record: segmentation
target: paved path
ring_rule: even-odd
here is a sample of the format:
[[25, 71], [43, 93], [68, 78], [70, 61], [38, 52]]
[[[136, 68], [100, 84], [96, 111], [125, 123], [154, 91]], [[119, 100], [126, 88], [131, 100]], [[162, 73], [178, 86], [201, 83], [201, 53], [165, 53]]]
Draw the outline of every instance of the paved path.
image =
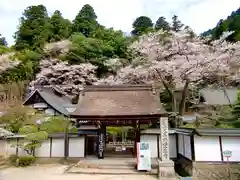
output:
[[156, 178], [152, 176], [144, 175], [93, 175], [73, 174], [63, 174], [64, 170], [65, 170], [66, 166], [58, 165], [45, 165], [43, 166], [36, 166], [24, 168], [9, 168], [1, 171], [0, 174], [0, 180], [77, 180], [81, 179], [92, 180], [156, 180]]

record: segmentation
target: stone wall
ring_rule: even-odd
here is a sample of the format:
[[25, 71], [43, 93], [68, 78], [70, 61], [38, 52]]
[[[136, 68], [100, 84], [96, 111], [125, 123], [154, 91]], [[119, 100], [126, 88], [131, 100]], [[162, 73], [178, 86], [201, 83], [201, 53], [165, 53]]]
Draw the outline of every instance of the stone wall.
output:
[[178, 158], [175, 162], [175, 170], [179, 175], [184, 176], [192, 176], [193, 172], [193, 162], [190, 160], [179, 154], [178, 157]]
[[217, 164], [217, 163], [197, 162], [193, 162], [184, 157], [180, 155], [179, 154], [179, 158], [176, 160], [175, 165], [175, 169], [178, 174], [182, 176], [192, 176], [193, 180], [239, 180], [240, 178], [240, 164], [226, 164], [221, 163]]
[[240, 178], [240, 164], [217, 164], [194, 162], [193, 165], [193, 179], [200, 180], [239, 180]]

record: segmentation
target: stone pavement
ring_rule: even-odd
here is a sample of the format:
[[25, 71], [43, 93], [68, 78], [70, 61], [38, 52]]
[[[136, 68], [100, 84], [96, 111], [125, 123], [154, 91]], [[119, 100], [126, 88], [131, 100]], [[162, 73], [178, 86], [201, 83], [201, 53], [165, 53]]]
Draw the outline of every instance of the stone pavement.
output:
[[0, 180], [77, 180], [81, 179], [94, 180], [156, 180], [156, 177], [148, 175], [96, 175], [76, 174], [63, 174], [63, 173], [67, 167], [68, 166], [56, 165], [42, 165], [40, 166], [35, 166], [24, 168], [10, 168], [3, 170], [1, 170], [0, 175]]

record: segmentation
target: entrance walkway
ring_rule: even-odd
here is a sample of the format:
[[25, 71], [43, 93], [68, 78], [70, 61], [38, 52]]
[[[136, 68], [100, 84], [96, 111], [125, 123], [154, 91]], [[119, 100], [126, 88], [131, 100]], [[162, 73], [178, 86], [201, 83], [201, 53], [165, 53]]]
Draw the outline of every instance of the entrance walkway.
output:
[[140, 175], [147, 175], [145, 174], [152, 175], [157, 175], [157, 163], [156, 159], [152, 159], [152, 170], [149, 172], [140, 172], [136, 170], [136, 166], [137, 160], [136, 158], [125, 158], [107, 157], [103, 159], [98, 159], [95, 157], [89, 157], [82, 159], [75, 165], [70, 168], [67, 172], [67, 173], [78, 174], [109, 174], [120, 175], [124, 174], [129, 175], [133, 174]]
[[63, 173], [65, 168], [67, 168], [65, 166], [57, 165], [51, 165], [46, 166], [35, 166], [23, 168], [11, 168], [5, 169], [0, 171], [0, 179], [3, 180], [33, 180], [31, 179], [38, 180], [156, 180], [156, 177], [145, 175], [140, 176], [138, 175], [102, 175], [94, 174], [96, 175], [88, 174], [69, 174]]

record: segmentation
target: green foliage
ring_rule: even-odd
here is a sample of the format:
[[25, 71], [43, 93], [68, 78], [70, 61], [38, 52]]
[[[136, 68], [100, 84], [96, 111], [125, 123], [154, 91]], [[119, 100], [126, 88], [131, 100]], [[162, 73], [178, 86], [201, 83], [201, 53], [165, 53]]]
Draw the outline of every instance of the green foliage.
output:
[[174, 15], [172, 18], [172, 30], [177, 32], [181, 30], [184, 25], [182, 23], [178, 18], [178, 16]]
[[108, 28], [100, 27], [102, 28], [98, 28], [98, 30], [91, 36], [98, 39], [101, 39], [105, 45], [111, 47], [113, 50], [113, 54], [107, 54], [107, 57], [111, 57], [114, 55], [115, 55], [121, 58], [125, 58], [127, 55], [127, 48], [130, 42], [128, 38], [127, 40], [126, 36], [125, 38], [122, 31], [116, 31], [112, 28], [106, 29]]
[[11, 165], [19, 167], [19, 166], [21, 167], [25, 167], [30, 165], [34, 163], [35, 161], [36, 160], [34, 156], [22, 156], [18, 157], [17, 155], [12, 155], [8, 157], [8, 161], [9, 161]]
[[16, 33], [15, 34], [15, 38], [16, 42], [15, 47], [18, 50], [27, 49], [36, 50], [40, 48], [41, 49], [42, 49], [44, 45], [49, 39], [50, 34], [50, 30], [51, 24], [50, 26], [47, 10], [43, 5], [38, 5], [36, 6], [30, 6], [24, 10], [23, 15], [20, 20], [20, 24]]
[[5, 46], [6, 47], [8, 45], [6, 40], [5, 37], [3, 37], [0, 33], [0, 46]]
[[[100, 76], [108, 72], [108, 67], [104, 66], [106, 59], [118, 57], [123, 58], [127, 58], [128, 56], [127, 48], [131, 40], [125, 37], [121, 31], [116, 31], [111, 28], [109, 29], [102, 26], [97, 22], [97, 16], [94, 11], [94, 10], [90, 5], [86, 4], [81, 9], [76, 17], [73, 21], [73, 25], [69, 20], [63, 18], [60, 11], [56, 10], [51, 17], [48, 16], [46, 8], [42, 5], [28, 7], [24, 10], [23, 15], [20, 19], [20, 23], [17, 31], [15, 34], [16, 45], [15, 43], [14, 47], [17, 51], [12, 58], [22, 61], [18, 66], [7, 70], [2, 73], [0, 77], [0, 83], [6, 83], [33, 79], [39, 70], [39, 61], [46, 56], [43, 51], [44, 44], [51, 42], [59, 41], [70, 37], [72, 44], [69, 53], [60, 56], [56, 55], [57, 58], [68, 61], [72, 64], [86, 63], [88, 62], [98, 66], [97, 74]], [[12, 50], [5, 47], [0, 46], [0, 54], [9, 52]]]
[[85, 5], [84, 5], [75, 18], [73, 22], [73, 24], [72, 31], [75, 32], [84, 34], [84, 36], [88, 37], [91, 33], [95, 31], [99, 26], [98, 22], [96, 21], [97, 17], [95, 13], [93, 8], [88, 4], [87, 4]]
[[239, 119], [240, 117], [240, 91], [238, 91], [237, 98], [237, 99], [233, 107], [232, 112], [233, 116], [237, 119]]
[[[50, 118], [49, 119], [49, 120], [42, 123], [40, 127], [40, 130], [43, 131], [47, 132], [49, 134], [57, 133], [61, 133], [65, 132], [66, 126], [67, 126], [69, 122], [70, 121], [65, 118], [66, 117], [58, 116], [54, 116]], [[69, 125], [69, 132], [76, 133], [77, 131], [77, 129], [71, 125]]]
[[153, 28], [153, 24], [152, 20], [148, 17], [144, 16], [141, 16], [139, 17], [133, 22], [132, 27], [133, 25], [132, 35], [138, 36], [149, 31]]
[[20, 156], [16, 161], [16, 165], [21, 167], [25, 167], [30, 165], [34, 163], [36, 159], [34, 156]]
[[98, 66], [97, 72], [99, 76], [108, 72], [108, 68], [105, 65], [106, 59], [114, 57], [120, 57], [124, 58], [127, 57], [127, 49], [128, 43], [127, 38], [124, 37], [121, 31], [115, 31], [112, 29], [107, 29], [102, 27], [97, 30], [94, 34], [91, 35], [94, 37], [86, 37], [82, 34], [80, 33], [76, 33], [72, 35], [70, 39], [72, 43], [72, 47], [71, 47], [69, 52], [64, 59], [67, 59], [70, 63], [74, 64], [83, 63], [91, 63], [97, 66]]
[[20, 128], [25, 125], [27, 124], [31, 124], [31, 123], [35, 122], [35, 112], [32, 108], [21, 106], [17, 106], [13, 108], [10, 108], [5, 114], [0, 117], [0, 124], [7, 124], [7, 129], [14, 133], [19, 133]]
[[109, 134], [114, 135], [122, 135], [120, 134], [124, 131], [128, 131], [126, 130], [133, 128], [131, 127], [126, 127], [128, 126], [124, 127], [117, 127], [110, 126], [106, 127], [106, 130]]
[[71, 23], [68, 19], [64, 19], [60, 11], [56, 10], [52, 16], [51, 15], [50, 22], [51, 26], [50, 31], [51, 29], [50, 41], [52, 42], [59, 41], [65, 39], [66, 39], [70, 36], [72, 28], [72, 24]]
[[0, 45], [0, 55], [7, 53], [13, 52], [12, 51], [12, 49], [3, 45]]
[[9, 163], [12, 165], [16, 166], [16, 162], [18, 158], [18, 156], [13, 154], [14, 155], [10, 155], [8, 158]]
[[155, 27], [156, 31], [157, 30], [163, 29], [165, 31], [169, 31], [171, 28], [169, 23], [167, 22], [165, 17], [161, 16], [161, 18], [160, 16], [156, 22]]
[[47, 139], [48, 137], [48, 133], [44, 131], [38, 131], [38, 127], [37, 129], [36, 125], [28, 125], [21, 127], [19, 130], [20, 134], [25, 135], [24, 140], [22, 141], [20, 141], [20, 146], [30, 155], [34, 155], [34, 151], [35, 149], [40, 147], [41, 146], [41, 142]]
[[68, 52], [67, 59], [71, 62], [80, 63], [89, 62], [93, 59], [104, 57], [104, 56], [109, 57], [113, 56], [114, 52], [113, 53], [114, 48], [107, 44], [104, 44], [104, 41], [100, 39], [91, 38], [87, 38], [82, 34], [74, 34], [71, 38], [71, 40], [73, 44], [71, 48], [69, 54]]
[[227, 39], [227, 40], [235, 42], [240, 40], [240, 7], [239, 9], [233, 12], [232, 13], [231, 15], [226, 18], [228, 19], [222, 20], [224, 19], [219, 20], [215, 28], [211, 29], [210, 29], [207, 31], [202, 33], [202, 36], [205, 36], [212, 35], [212, 37], [215, 41], [215, 39], [219, 39], [223, 33], [223, 32], [228, 31], [234, 31], [234, 33], [230, 36]]
[[16, 59], [21, 61], [21, 62], [18, 66], [7, 70], [0, 74], [3, 76], [0, 76], [0, 83], [2, 84], [7, 83], [20, 81], [31, 80], [33, 79], [35, 74], [39, 71], [38, 65], [40, 60], [42, 59], [42, 55], [34, 51], [28, 50], [27, 49], [21, 52], [16, 52], [14, 56], [13, 54], [13, 60]]

